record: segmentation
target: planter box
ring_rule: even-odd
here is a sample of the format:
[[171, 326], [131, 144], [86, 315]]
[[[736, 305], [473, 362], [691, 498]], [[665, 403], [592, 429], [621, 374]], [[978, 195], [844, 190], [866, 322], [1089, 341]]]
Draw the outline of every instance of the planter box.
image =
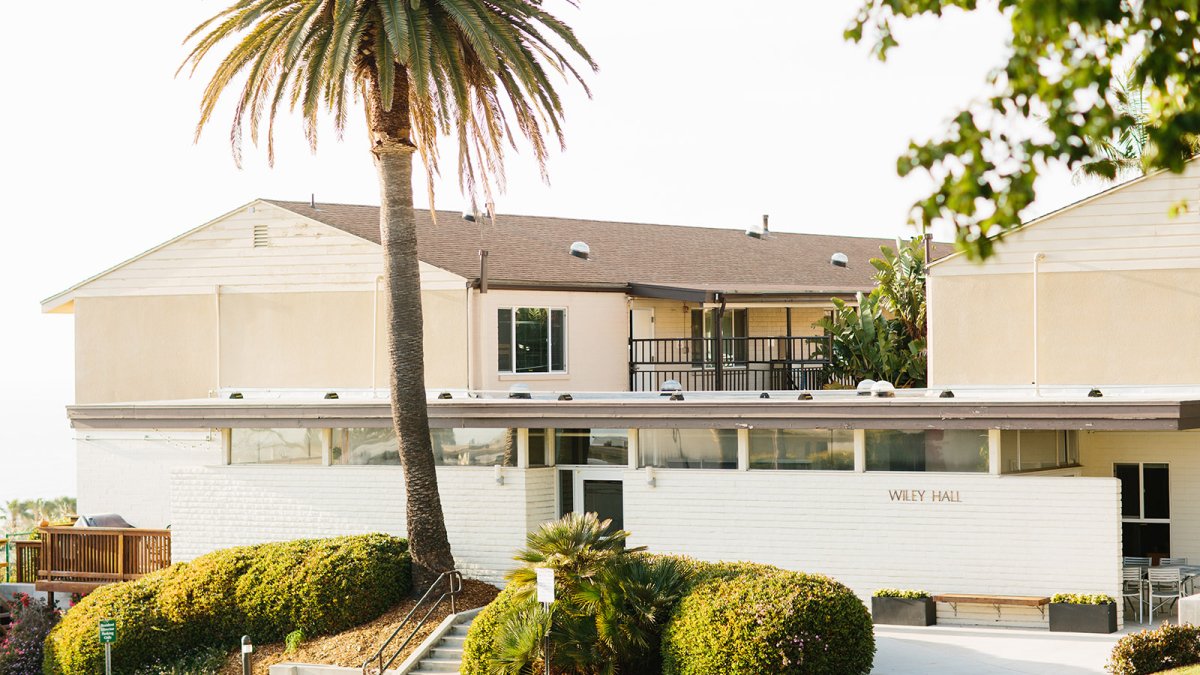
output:
[[923, 598], [915, 599], [888, 597], [872, 597], [872, 618], [874, 624], [917, 626], [927, 626], [936, 624], [936, 606], [932, 598]]
[[1117, 607], [1115, 603], [1096, 605], [1086, 605], [1063, 603], [1050, 603], [1049, 608], [1049, 630], [1053, 632], [1108, 633], [1115, 633], [1117, 629]]

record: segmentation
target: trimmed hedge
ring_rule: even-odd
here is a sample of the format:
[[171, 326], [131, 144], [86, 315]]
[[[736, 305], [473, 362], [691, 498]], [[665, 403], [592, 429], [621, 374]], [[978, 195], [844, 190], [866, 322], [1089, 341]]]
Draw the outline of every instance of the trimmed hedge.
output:
[[278, 642], [295, 629], [312, 636], [336, 633], [375, 619], [406, 596], [410, 588], [410, 561], [406, 541], [383, 533], [315, 540], [302, 540], [220, 550], [143, 577], [136, 581], [102, 586], [73, 607], [46, 639], [45, 675], [103, 673], [103, 650], [98, 641], [98, 620], [116, 619], [118, 640], [113, 646], [114, 671], [127, 672], [184, 656], [203, 646], [219, 645], [236, 646], [242, 635], [250, 635], [256, 643]]
[[489, 664], [493, 655], [497, 653], [497, 640], [502, 622], [508, 613], [515, 607], [521, 603], [510, 586], [501, 591], [494, 600], [480, 611], [471, 624], [463, 648], [463, 655], [459, 671], [460, 675], [490, 675], [492, 671]]
[[1200, 663], [1200, 628], [1191, 625], [1175, 626], [1165, 623], [1159, 629], [1145, 630], [1122, 637], [1113, 648], [1107, 668], [1112, 675], [1143, 675]]
[[867, 609], [850, 589], [828, 577], [775, 569], [765, 573], [756, 573], [703, 583], [680, 601], [662, 637], [664, 675], [704, 675], [717, 672], [728, 675], [840, 673], [845, 675], [866, 674], [871, 670], [875, 649], [872, 624]]

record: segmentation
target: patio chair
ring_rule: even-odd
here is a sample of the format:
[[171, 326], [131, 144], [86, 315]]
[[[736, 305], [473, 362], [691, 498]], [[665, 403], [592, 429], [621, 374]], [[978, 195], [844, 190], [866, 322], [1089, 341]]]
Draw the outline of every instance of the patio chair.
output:
[[1159, 565], [1164, 567], [1188, 565], [1188, 557], [1166, 557], [1161, 559], [1160, 560]]
[[1149, 568], [1147, 584], [1149, 592], [1148, 596], [1149, 612], [1149, 621], [1152, 625], [1155, 608], [1162, 609], [1173, 604], [1183, 596], [1182, 579], [1180, 567], [1157, 568]]
[[1143, 591], [1142, 568], [1134, 566], [1123, 568], [1122, 598], [1127, 603], [1133, 600], [1137, 602], [1138, 618], [1138, 622], [1141, 623], [1143, 619]]
[[1148, 557], [1130, 556], [1125, 556], [1123, 559], [1123, 565], [1127, 567], [1137, 567], [1146, 568], [1150, 566], [1152, 560]]

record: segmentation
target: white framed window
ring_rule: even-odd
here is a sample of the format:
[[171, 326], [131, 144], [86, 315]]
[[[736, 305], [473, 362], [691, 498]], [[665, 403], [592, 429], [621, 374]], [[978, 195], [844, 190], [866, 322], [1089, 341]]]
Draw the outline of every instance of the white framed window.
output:
[[497, 309], [498, 363], [498, 372], [503, 374], [556, 373], [566, 373], [566, 310], [562, 308], [540, 307], [509, 307]]

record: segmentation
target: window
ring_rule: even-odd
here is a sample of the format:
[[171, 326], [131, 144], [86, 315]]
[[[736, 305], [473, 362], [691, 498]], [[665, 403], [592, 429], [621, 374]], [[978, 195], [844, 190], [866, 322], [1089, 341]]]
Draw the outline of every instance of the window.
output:
[[988, 432], [978, 430], [939, 430], [917, 431], [889, 430], [869, 430], [865, 432], [866, 448], [866, 469], [872, 471], [984, 472], [988, 471]]
[[671, 468], [737, 469], [737, 431], [733, 429], [643, 429], [638, 432], [638, 445], [640, 457], [640, 466]]
[[749, 434], [749, 469], [810, 470], [853, 470], [853, 431], [846, 430], [794, 429], [750, 429]]
[[400, 465], [400, 460], [398, 443], [393, 429], [389, 427], [379, 428], [350, 428], [333, 430], [333, 440], [331, 448], [331, 462], [335, 465]]
[[528, 429], [528, 466], [533, 467], [543, 467], [547, 465], [546, 445], [547, 433], [546, 429]]
[[457, 428], [453, 429], [431, 429], [433, 451], [436, 463], [440, 465], [463, 466], [491, 466], [495, 465], [516, 466], [517, 444], [517, 434], [515, 429], [493, 428]]
[[1129, 463], [1125, 464], [1114, 464], [1114, 476], [1120, 480], [1123, 538], [1123, 556], [1170, 556], [1170, 511], [1169, 466], [1164, 463]]
[[1001, 468], [1004, 473], [1050, 469], [1078, 465], [1076, 444], [1073, 433], [1065, 431], [1021, 430], [1021, 431], [1001, 431]]
[[322, 464], [322, 436], [324, 431], [320, 429], [289, 428], [285, 429], [255, 429], [233, 428], [231, 432], [230, 464]]
[[565, 310], [544, 308], [499, 308], [498, 313], [498, 372], [503, 373], [538, 373], [565, 372]]
[[[744, 365], [747, 360], [747, 348], [745, 339], [748, 335], [747, 309], [732, 309], [723, 311], [721, 322], [723, 365]], [[715, 344], [716, 309], [707, 310], [693, 309], [691, 313], [691, 328], [693, 363], [695, 367], [710, 367], [714, 364]]]
[[554, 433], [555, 457], [556, 464], [575, 465], [604, 465], [627, 466], [629, 462], [628, 457], [628, 431], [623, 429], [557, 429]]

